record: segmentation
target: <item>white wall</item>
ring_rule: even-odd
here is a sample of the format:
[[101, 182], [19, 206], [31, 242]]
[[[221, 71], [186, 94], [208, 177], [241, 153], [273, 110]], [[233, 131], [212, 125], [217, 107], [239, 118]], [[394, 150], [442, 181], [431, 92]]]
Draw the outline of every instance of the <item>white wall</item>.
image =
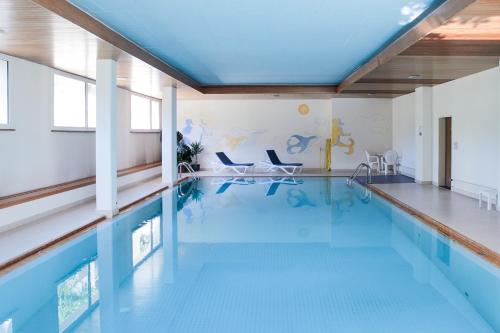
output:
[[[392, 108], [390, 99], [345, 99], [325, 100], [267, 100], [179, 100], [178, 105], [178, 129], [191, 141], [201, 139], [206, 149], [200, 159], [203, 168], [209, 168], [215, 151], [225, 151], [235, 162], [260, 161], [267, 159], [265, 149], [276, 149], [283, 161], [302, 162], [305, 168], [324, 168], [325, 150], [325, 140], [331, 136], [332, 118], [339, 118], [343, 123], [343, 131], [352, 135], [340, 138], [343, 143], [348, 143], [351, 137], [355, 142], [353, 155], [346, 155], [347, 148], [334, 146], [332, 168], [337, 169], [352, 169], [365, 160], [364, 149], [376, 152], [384, 152], [392, 147]], [[297, 146], [289, 152], [287, 148], [296, 144], [298, 140], [293, 135], [308, 137], [316, 136], [302, 153]], [[297, 112], [300, 104], [308, 104], [310, 112], [304, 115]], [[186, 126], [188, 121], [192, 121], [192, 126]]]
[[416, 138], [415, 127], [416, 129], [415, 116], [415, 93], [410, 94], [395, 98], [392, 101], [393, 113], [393, 149], [397, 151], [401, 161], [400, 169], [402, 173], [414, 177], [415, 175]]
[[499, 127], [498, 123], [499, 111], [499, 76], [498, 67], [433, 87], [433, 127], [434, 131], [433, 152], [433, 183], [438, 185], [439, 166], [438, 162], [439, 150], [438, 122], [441, 117], [452, 117], [452, 141], [456, 146], [452, 151], [452, 188], [456, 191], [475, 196], [479, 187], [497, 188], [498, 168], [498, 145]]
[[[201, 168], [211, 168], [210, 162], [215, 159], [214, 152], [223, 150], [235, 162], [258, 162], [267, 159], [265, 149], [275, 149], [283, 162], [302, 162], [306, 168], [319, 168], [324, 154], [324, 142], [329, 133], [329, 128], [331, 108], [329, 100], [178, 100], [178, 128], [188, 139], [197, 141], [201, 138], [206, 151], [200, 156]], [[288, 142], [293, 145], [297, 142], [297, 138], [291, 138], [292, 134], [307, 137], [317, 137], [311, 139], [305, 150], [300, 153], [298, 148], [292, 148], [291, 153], [287, 152]], [[303, 116], [297, 111], [300, 104], [308, 104], [310, 112]], [[186, 127], [188, 121], [193, 121], [192, 128]]]
[[[9, 95], [10, 113], [15, 131], [0, 131], [0, 196], [3, 196], [74, 180], [95, 175], [95, 132], [52, 132], [51, 116], [52, 112], [52, 77], [54, 69], [16, 58], [0, 55], [9, 61]], [[128, 90], [118, 89], [118, 168], [120, 169], [160, 160], [160, 147], [159, 134], [129, 133], [130, 101]]]
[[[345, 155], [346, 149], [335, 147], [333, 148], [332, 163], [335, 169], [354, 169], [361, 162], [366, 160], [364, 153], [365, 149], [372, 153], [382, 153], [392, 148], [392, 106], [391, 99], [359, 98], [340, 98], [332, 100], [332, 112], [333, 118], [340, 118], [343, 123], [343, 132], [351, 134], [350, 138], [352, 138], [355, 142], [354, 150], [352, 155]], [[345, 137], [341, 139], [347, 141], [349, 137]]]

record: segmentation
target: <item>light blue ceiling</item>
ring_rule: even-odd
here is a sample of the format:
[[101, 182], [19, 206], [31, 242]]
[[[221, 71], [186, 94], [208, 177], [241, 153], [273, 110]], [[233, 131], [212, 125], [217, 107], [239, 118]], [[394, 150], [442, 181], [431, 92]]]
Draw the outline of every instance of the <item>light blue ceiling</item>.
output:
[[215, 0], [70, 0], [73, 4], [158, 57], [205, 85], [212, 84], [337, 84], [381, 49], [445, 1], [442, 0]]

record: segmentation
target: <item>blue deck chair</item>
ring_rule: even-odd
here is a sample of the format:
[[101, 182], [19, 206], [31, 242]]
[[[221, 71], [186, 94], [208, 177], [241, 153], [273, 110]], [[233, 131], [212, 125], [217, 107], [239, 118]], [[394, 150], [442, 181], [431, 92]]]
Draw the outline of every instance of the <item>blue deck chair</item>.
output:
[[281, 162], [275, 150], [265, 150], [269, 158], [269, 161], [261, 162], [268, 167], [267, 171], [275, 171], [278, 169], [289, 175], [292, 175], [301, 171], [302, 171], [303, 165], [302, 163], [287, 163]]
[[225, 169], [230, 169], [237, 173], [241, 175], [246, 173], [248, 170], [254, 166], [254, 163], [235, 163], [231, 161], [227, 155], [223, 152], [216, 152], [216, 156], [217, 156], [220, 162], [221, 163], [215, 163], [214, 167], [214, 171], [217, 173]]

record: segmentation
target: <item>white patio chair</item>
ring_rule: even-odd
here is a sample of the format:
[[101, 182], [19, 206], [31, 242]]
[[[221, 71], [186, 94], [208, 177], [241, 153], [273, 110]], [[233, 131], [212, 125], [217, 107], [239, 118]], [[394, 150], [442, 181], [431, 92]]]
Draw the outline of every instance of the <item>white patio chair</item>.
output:
[[377, 170], [379, 173], [381, 169], [381, 167], [379, 157], [374, 155], [370, 155], [370, 153], [369, 152], [365, 150], [365, 154], [367, 163], [370, 167], [371, 168]]
[[388, 150], [384, 155], [382, 159], [382, 166], [385, 174], [388, 174], [390, 166], [393, 170], [394, 175], [398, 173], [397, 163], [398, 161], [398, 156], [397, 152], [393, 150]]

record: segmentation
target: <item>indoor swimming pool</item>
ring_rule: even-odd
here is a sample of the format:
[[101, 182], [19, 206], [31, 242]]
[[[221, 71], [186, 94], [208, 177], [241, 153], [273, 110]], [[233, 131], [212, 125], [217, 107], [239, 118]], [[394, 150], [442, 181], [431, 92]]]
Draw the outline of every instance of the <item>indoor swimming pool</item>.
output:
[[0, 333], [93, 332], [147, 333], [162, 332], [388, 332], [421, 333], [500, 332], [500, 269], [402, 211], [358, 184], [348, 187], [344, 178], [257, 178], [208, 178], [183, 184], [97, 227], [17, 268], [0, 276]]

